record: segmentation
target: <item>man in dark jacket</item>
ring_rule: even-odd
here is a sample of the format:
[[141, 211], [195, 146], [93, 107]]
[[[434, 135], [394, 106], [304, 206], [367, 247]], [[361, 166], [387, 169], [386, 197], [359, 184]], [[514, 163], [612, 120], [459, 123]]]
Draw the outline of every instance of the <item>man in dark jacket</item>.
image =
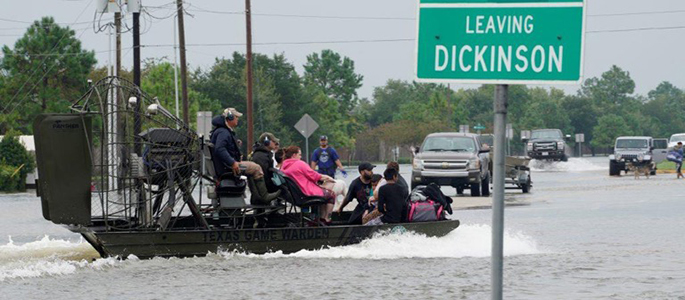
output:
[[269, 193], [274, 193], [280, 189], [275, 185], [271, 179], [273, 177], [274, 155], [274, 151], [279, 147], [279, 140], [272, 134], [268, 132], [264, 132], [259, 138], [252, 155], [251, 160], [262, 168], [264, 174], [266, 186]]
[[250, 185], [253, 194], [258, 195], [261, 200], [267, 203], [277, 198], [280, 193], [268, 193], [265, 183], [263, 170], [258, 164], [248, 161], [242, 161], [242, 156], [234, 128], [238, 125], [238, 120], [243, 114], [239, 112], [234, 108], [226, 108], [222, 115], [215, 117], [212, 121], [212, 125], [215, 126], [211, 134], [211, 142], [214, 146], [213, 159], [216, 173], [219, 177], [224, 174], [230, 172], [237, 175], [241, 173], [241, 168], [245, 170], [244, 173], [255, 183]]

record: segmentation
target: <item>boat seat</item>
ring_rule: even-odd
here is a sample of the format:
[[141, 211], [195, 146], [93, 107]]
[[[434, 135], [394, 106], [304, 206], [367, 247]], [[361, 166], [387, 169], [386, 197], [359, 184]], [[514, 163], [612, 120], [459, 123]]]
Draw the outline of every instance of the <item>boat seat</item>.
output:
[[204, 156], [204, 163], [205, 167], [203, 171], [205, 176], [213, 178], [218, 178], [215, 169], [213, 162], [213, 149], [214, 145], [210, 142], [206, 141], [202, 149]]
[[288, 202], [295, 206], [300, 207], [300, 208], [326, 204], [327, 200], [323, 197], [319, 196], [311, 196], [304, 194], [297, 183], [291, 177], [283, 176], [285, 180], [284, 187], [285, 185], [282, 195], [285, 199]]

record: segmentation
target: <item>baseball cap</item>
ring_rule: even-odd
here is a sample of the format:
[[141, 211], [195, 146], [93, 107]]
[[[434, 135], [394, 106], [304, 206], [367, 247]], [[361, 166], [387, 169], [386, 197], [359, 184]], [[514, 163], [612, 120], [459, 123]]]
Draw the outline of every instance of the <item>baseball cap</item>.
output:
[[368, 162], [363, 162], [358, 166], [358, 170], [361, 172], [363, 170], [369, 170], [369, 171], [373, 170], [376, 166]]
[[279, 139], [275, 137], [272, 133], [266, 132], [264, 133], [262, 133], [259, 137], [259, 141], [263, 143], [266, 137], [267, 139], [267, 136], [269, 140], [275, 143], [279, 143]]
[[235, 108], [229, 107], [230, 108], [226, 108], [222, 114], [222, 116], [226, 117], [229, 113], [229, 110], [234, 116], [238, 117], [242, 117], [243, 114], [242, 113], [237, 111]]
[[326, 135], [322, 135], [321, 137], [320, 135], [320, 140], [328, 140]]

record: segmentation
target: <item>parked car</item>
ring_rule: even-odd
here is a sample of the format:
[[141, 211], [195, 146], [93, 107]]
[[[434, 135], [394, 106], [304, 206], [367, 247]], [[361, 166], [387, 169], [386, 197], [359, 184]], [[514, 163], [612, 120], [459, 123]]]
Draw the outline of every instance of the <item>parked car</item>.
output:
[[650, 175], [656, 175], [656, 165], [653, 160], [653, 138], [646, 136], [625, 136], [623, 137], [618, 137], [616, 140], [613, 154], [609, 156], [610, 161], [609, 170], [609, 175], [620, 175], [621, 170], [627, 172], [631, 166], [643, 165], [650, 165]]
[[682, 142], [685, 143], [685, 133], [678, 133], [671, 135], [671, 136], [668, 142], [668, 149], [672, 149], [678, 142]]
[[483, 147], [478, 135], [467, 133], [444, 132], [429, 134], [424, 140], [420, 148], [416, 149], [412, 168], [411, 185], [412, 189], [420, 185], [435, 183], [441, 186], [451, 186], [456, 188], [458, 194], [462, 194], [465, 189], [470, 189], [471, 196], [489, 196], [490, 173], [488, 169], [489, 161], [489, 156], [484, 154], [488, 153], [489, 149]]

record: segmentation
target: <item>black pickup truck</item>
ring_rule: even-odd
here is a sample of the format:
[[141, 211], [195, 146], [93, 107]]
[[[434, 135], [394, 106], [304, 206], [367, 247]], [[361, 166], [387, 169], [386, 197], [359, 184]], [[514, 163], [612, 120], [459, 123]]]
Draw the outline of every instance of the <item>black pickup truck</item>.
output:
[[529, 139], [524, 138], [523, 141], [526, 145], [526, 152], [528, 156], [534, 159], [543, 160], [565, 161], [569, 160], [566, 151], [569, 150], [565, 142], [572, 136], [568, 135], [564, 136], [561, 130], [557, 129], [538, 129], [532, 131]]

